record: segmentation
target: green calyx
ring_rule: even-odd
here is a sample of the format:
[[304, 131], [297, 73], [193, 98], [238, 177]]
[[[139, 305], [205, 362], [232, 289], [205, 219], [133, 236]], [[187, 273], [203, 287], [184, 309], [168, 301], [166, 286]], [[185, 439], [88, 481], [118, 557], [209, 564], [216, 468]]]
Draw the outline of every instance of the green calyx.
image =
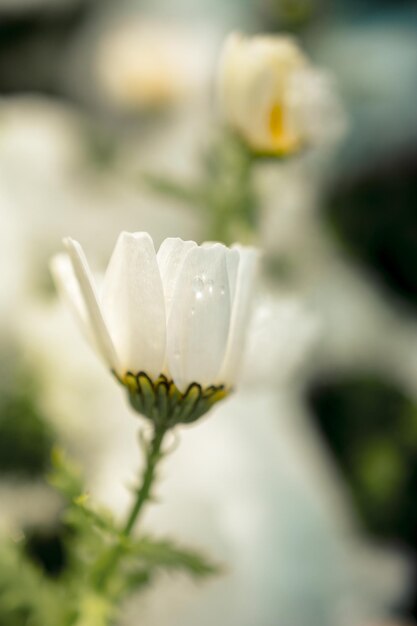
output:
[[172, 381], [161, 374], [155, 382], [144, 372], [140, 372], [136, 375], [128, 371], [123, 377], [118, 379], [128, 390], [130, 404], [137, 412], [151, 420], [156, 426], [167, 430], [179, 424], [188, 424], [196, 421], [209, 410], [213, 405], [227, 396], [229, 392], [224, 386], [210, 386], [206, 388], [195, 382], [189, 385], [183, 394]]

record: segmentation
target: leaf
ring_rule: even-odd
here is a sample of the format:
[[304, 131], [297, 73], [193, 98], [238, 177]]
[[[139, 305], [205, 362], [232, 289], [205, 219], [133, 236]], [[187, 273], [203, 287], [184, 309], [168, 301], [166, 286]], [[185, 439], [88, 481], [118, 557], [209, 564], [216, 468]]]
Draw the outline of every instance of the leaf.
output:
[[24, 624], [28, 626], [55, 626], [63, 623], [65, 603], [65, 590], [53, 581], [46, 579], [39, 568], [26, 557], [20, 545], [10, 541], [5, 541], [0, 544], [0, 622], [11, 626]]
[[169, 197], [190, 205], [194, 208], [201, 204], [201, 192], [198, 186], [184, 184], [168, 178], [154, 174], [142, 174], [142, 181], [152, 190]]
[[79, 512], [92, 526], [95, 530], [102, 531], [118, 538], [120, 533], [115, 523], [111, 512], [103, 507], [98, 507], [91, 503], [90, 502], [88, 494], [83, 494], [73, 500], [73, 504]]
[[133, 591], [137, 592], [143, 588], [149, 585], [152, 581], [152, 577], [150, 573], [144, 569], [140, 568], [140, 569], [129, 571], [125, 573], [121, 580], [121, 584], [123, 592], [123, 595], [127, 595]]
[[81, 471], [77, 464], [68, 458], [62, 449], [58, 447], [53, 447], [51, 459], [52, 465], [52, 469], [47, 478], [49, 483], [66, 498], [72, 501], [82, 495], [84, 491], [84, 483]]
[[212, 563], [195, 550], [180, 548], [173, 542], [169, 540], [156, 540], [146, 537], [144, 537], [132, 544], [130, 551], [133, 555], [152, 571], [152, 569], [156, 569], [181, 570], [190, 575], [196, 578], [202, 578], [220, 573], [221, 569], [220, 567]]

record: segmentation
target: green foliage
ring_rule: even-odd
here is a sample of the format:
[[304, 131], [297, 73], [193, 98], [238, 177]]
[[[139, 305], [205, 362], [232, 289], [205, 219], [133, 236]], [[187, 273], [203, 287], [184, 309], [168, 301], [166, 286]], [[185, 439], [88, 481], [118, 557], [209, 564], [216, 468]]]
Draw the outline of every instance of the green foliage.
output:
[[32, 527], [25, 529], [24, 536], [24, 550], [26, 555], [43, 570], [43, 573], [50, 578], [57, 579], [65, 572], [68, 562], [66, 547], [66, 537], [67, 529], [61, 525], [58, 524], [51, 527]]
[[55, 447], [52, 451], [51, 459], [52, 463], [52, 469], [48, 476], [48, 482], [63, 496], [70, 501], [78, 497], [83, 493], [84, 483], [81, 470], [76, 463], [69, 459], [61, 448]]
[[415, 531], [417, 524], [417, 506], [415, 495], [417, 484], [417, 407], [415, 402], [389, 381], [369, 373], [348, 376], [316, 384], [310, 389], [309, 400], [317, 421], [351, 487], [358, 509], [369, 529], [383, 537], [405, 540], [416, 546]]
[[320, 12], [324, 13], [324, 8], [326, 4], [325, 0], [266, 0], [263, 2], [254, 4], [255, 17], [260, 21], [259, 31], [265, 30], [270, 31], [283, 31], [297, 33], [311, 26], [315, 19], [320, 16]]
[[363, 263], [367, 270], [372, 272], [384, 287], [412, 307], [417, 308], [417, 213], [415, 205], [417, 190], [417, 151], [414, 149], [408, 152], [391, 154], [388, 158], [384, 157], [379, 162], [365, 165], [348, 178], [335, 181], [326, 212], [327, 217], [338, 239], [357, 262]]
[[[173, 541], [165, 539], [155, 539], [148, 536], [132, 540], [120, 536], [119, 541], [123, 555], [122, 566], [114, 575], [110, 587], [110, 593], [119, 598], [123, 597], [139, 590], [153, 582], [159, 573], [165, 572], [186, 574], [192, 578], [201, 580], [219, 573], [220, 569], [195, 550], [187, 549], [177, 546]], [[107, 554], [111, 557], [111, 552]]]
[[[218, 573], [219, 569], [195, 551], [178, 547], [171, 541], [143, 537], [135, 541], [123, 541], [118, 534], [117, 539], [123, 543], [123, 555], [122, 568], [114, 574], [110, 593], [101, 594], [97, 591], [91, 578], [73, 561], [71, 566], [59, 578], [53, 579], [47, 577], [40, 567], [30, 559], [25, 551], [25, 540], [14, 542], [4, 540], [0, 545], [0, 622], [12, 626], [71, 626], [107, 626], [112, 616], [116, 615], [118, 602], [124, 597], [143, 588], [151, 583], [160, 572], [182, 572], [196, 579], [202, 579]], [[103, 545], [94, 547], [94, 556], [107, 554], [103, 550]], [[92, 532], [101, 532], [102, 523], [99, 530], [95, 525], [96, 516], [90, 519]], [[86, 532], [87, 526], [78, 519], [77, 524], [80, 533]], [[91, 565], [90, 558], [83, 558], [84, 567]], [[72, 538], [72, 543], [82, 541], [79, 533], [76, 539]], [[97, 564], [104, 563], [99, 558]]]
[[[137, 592], [153, 581], [160, 572], [181, 572], [199, 580], [219, 572], [218, 568], [195, 551], [177, 546], [173, 541], [147, 537], [129, 538], [124, 527], [120, 528], [108, 510], [93, 503], [86, 491], [81, 471], [60, 449], [53, 449], [52, 468], [48, 478], [49, 482], [63, 497], [62, 524], [57, 540], [65, 553], [60, 571], [51, 570], [39, 554], [48, 538], [28, 532], [14, 541], [4, 538], [0, 542], [0, 622], [12, 626], [104, 626], [117, 621], [117, 610], [122, 598]], [[101, 586], [102, 572], [110, 571], [110, 580]], [[108, 569], [116, 555], [118, 567]]]
[[[109, 511], [93, 506], [88, 498], [81, 496], [73, 500], [73, 506], [66, 518], [73, 526], [77, 533], [77, 540], [72, 553], [80, 555], [80, 575], [88, 571], [85, 586], [95, 591], [95, 597], [103, 595], [117, 606], [123, 598], [148, 586], [161, 571], [182, 572], [194, 578], [202, 579], [220, 571], [215, 566], [195, 551], [178, 547], [171, 541], [142, 537], [138, 539], [132, 539], [125, 534], [125, 529], [118, 528]], [[103, 574], [110, 568], [111, 573], [110, 580], [105, 577], [103, 586]], [[116, 559], [121, 562], [119, 567], [111, 568]]]
[[0, 543], [0, 622], [12, 626], [54, 626], [65, 624], [65, 589], [57, 583], [46, 578], [38, 567], [28, 559], [24, 552], [24, 541], [16, 543], [6, 540]]
[[177, 200], [193, 209], [200, 209], [204, 211], [207, 224], [208, 238], [230, 243], [238, 239], [243, 242], [251, 240], [257, 224], [257, 199], [253, 184], [253, 166], [256, 158], [239, 138], [232, 134], [225, 133], [209, 146], [203, 155], [201, 166], [201, 176], [195, 181], [180, 182], [158, 175], [148, 174], [142, 177], [143, 182], [158, 193]]
[[201, 201], [200, 191], [196, 185], [196, 187], [156, 174], [148, 173], [142, 175], [142, 181], [153, 190], [162, 195], [167, 196], [182, 203], [193, 205], [198, 205]]
[[136, 562], [147, 568], [150, 573], [163, 569], [173, 571], [181, 571], [195, 578], [202, 578], [220, 573], [220, 568], [213, 564], [200, 554], [193, 550], [180, 548], [173, 542], [169, 540], [156, 540], [149, 537], [143, 537], [132, 543], [129, 549], [130, 554]]
[[[39, 409], [38, 391], [34, 380], [28, 372], [24, 372], [12, 362], [7, 364], [7, 375], [2, 375], [0, 381], [0, 473], [27, 478], [37, 476], [41, 476], [48, 466], [53, 439], [52, 431]], [[2, 370], [6, 367], [6, 363], [1, 363]]]

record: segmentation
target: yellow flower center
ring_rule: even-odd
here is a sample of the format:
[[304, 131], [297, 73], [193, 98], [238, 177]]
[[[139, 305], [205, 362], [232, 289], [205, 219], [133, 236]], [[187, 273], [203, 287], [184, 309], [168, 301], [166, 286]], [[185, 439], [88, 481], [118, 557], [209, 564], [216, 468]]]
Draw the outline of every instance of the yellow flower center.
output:
[[281, 103], [274, 103], [270, 109], [268, 121], [268, 126], [276, 151], [283, 154], [291, 153], [299, 148], [299, 141], [292, 132], [291, 134], [286, 127], [285, 120], [284, 108]]

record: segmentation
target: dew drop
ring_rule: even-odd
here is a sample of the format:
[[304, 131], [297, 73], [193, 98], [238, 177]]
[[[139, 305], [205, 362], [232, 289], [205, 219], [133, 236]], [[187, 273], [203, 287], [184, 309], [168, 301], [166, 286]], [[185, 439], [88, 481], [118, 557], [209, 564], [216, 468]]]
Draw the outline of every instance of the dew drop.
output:
[[223, 286], [221, 286], [220, 290], [220, 294], [223, 295], [225, 295], [225, 287]]
[[208, 280], [206, 284], [206, 285], [208, 292], [210, 295], [213, 294], [214, 288], [214, 284], [213, 280]]
[[193, 306], [191, 309], [191, 316], [194, 316], [195, 314], [195, 309]]
[[200, 299], [203, 297], [203, 293], [205, 285], [202, 277], [197, 276], [193, 279], [192, 284], [192, 288], [197, 298]]

